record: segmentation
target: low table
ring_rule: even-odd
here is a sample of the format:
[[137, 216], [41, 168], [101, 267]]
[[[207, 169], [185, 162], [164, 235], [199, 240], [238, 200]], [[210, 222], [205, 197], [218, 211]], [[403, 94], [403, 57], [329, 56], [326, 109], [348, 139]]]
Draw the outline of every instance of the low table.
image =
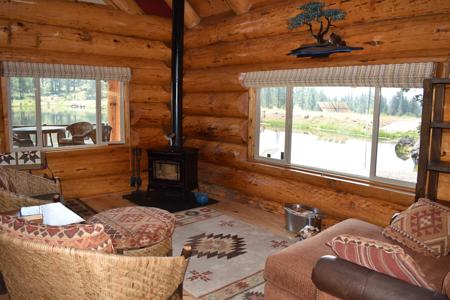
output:
[[[61, 203], [57, 202], [58, 203], [53, 203], [36, 206], [27, 209], [39, 208], [42, 215], [43, 215], [43, 219], [42, 223], [45, 225], [58, 226], [62, 226], [84, 222], [85, 220], [68, 208]], [[20, 214], [20, 212], [15, 212], [15, 214]]]
[[162, 209], [136, 206], [131, 207], [117, 208], [99, 213], [89, 218], [86, 222], [91, 224], [98, 223], [103, 225], [106, 233], [110, 235], [115, 251], [120, 254], [135, 256], [164, 256], [172, 254], [172, 236], [175, 225], [175, 217], [170, 213]]

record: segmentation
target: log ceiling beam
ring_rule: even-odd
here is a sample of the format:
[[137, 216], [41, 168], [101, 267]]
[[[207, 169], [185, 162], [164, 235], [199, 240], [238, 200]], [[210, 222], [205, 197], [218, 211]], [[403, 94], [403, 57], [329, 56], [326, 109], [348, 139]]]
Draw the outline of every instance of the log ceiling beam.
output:
[[31, 0], [25, 1], [15, 0], [11, 0], [7, 2], [0, 2], [0, 19], [6, 19], [12, 21], [20, 20], [38, 24], [49, 25], [73, 28], [79, 30], [86, 31], [86, 30], [118, 35], [170, 42], [171, 40], [171, 19], [162, 17], [149, 15], [131, 15], [119, 10], [100, 5], [94, 5], [86, 3], [55, 0]]
[[233, 10], [236, 15], [240, 15], [245, 13], [249, 11], [251, 7], [251, 2], [250, 4], [249, 0], [225, 0], [225, 1], [229, 7]]
[[137, 3], [133, 0], [106, 0], [105, 3], [114, 7], [129, 14], [134, 15], [142, 15], [146, 14], [144, 12]]
[[[185, 10], [184, 23], [187, 28], [192, 28], [199, 24], [201, 19], [194, 9], [187, 0], [185, 2]], [[165, 0], [165, 1], [172, 9], [172, 0]]]

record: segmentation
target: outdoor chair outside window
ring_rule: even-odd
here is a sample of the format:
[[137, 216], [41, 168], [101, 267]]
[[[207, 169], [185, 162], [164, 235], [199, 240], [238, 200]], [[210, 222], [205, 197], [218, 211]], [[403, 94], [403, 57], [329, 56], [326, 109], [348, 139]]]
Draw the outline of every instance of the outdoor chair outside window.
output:
[[14, 133], [13, 136], [13, 144], [14, 146], [23, 147], [33, 147], [34, 145], [33, 141], [31, 139], [30, 134], [18, 133]]
[[[112, 127], [110, 125], [102, 124], [101, 132], [102, 138], [102, 142], [109, 142], [111, 138]], [[89, 135], [94, 144], [96, 144], [96, 129], [92, 129]]]
[[81, 145], [85, 144], [85, 140], [89, 139], [91, 137], [91, 133], [93, 129], [93, 125], [88, 122], [78, 122], [67, 126], [66, 131], [70, 132], [70, 137], [66, 137], [66, 133], [58, 133], [58, 145], [60, 146]]

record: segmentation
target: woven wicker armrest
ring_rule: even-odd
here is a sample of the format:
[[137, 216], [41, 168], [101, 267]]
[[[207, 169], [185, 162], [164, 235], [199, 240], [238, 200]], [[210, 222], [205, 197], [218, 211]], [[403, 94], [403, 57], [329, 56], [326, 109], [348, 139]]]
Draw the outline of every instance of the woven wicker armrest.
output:
[[18, 210], [22, 207], [40, 205], [51, 203], [50, 201], [45, 200], [41, 200], [29, 197], [24, 195], [20, 195], [6, 191], [0, 190], [0, 213], [9, 212]]
[[8, 176], [13, 183], [17, 194], [30, 196], [48, 194], [60, 194], [61, 192], [60, 184], [59, 180], [50, 179], [39, 175], [34, 175], [30, 173], [11, 168], [2, 168], [8, 175]]
[[37, 299], [163, 299], [167, 299], [172, 295], [183, 280], [188, 261], [184, 256], [171, 257], [138, 257], [101, 253], [93, 251], [53, 246], [19, 239], [6, 234], [0, 234], [0, 267], [8, 289], [9, 295], [12, 299], [26, 299], [31, 295]]

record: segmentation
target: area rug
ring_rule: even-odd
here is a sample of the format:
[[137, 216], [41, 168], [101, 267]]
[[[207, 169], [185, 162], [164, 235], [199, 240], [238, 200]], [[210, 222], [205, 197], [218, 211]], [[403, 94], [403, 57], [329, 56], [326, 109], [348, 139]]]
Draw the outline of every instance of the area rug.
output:
[[74, 199], [69, 199], [64, 201], [64, 205], [71, 210], [81, 217], [85, 220], [94, 215], [98, 213], [93, 209], [80, 200], [76, 198]]
[[191, 245], [193, 251], [186, 274], [184, 282], [184, 289], [195, 298], [212, 300], [231, 299], [259, 300], [264, 298], [264, 287], [263, 270], [266, 259], [269, 255], [286, 247], [294, 242], [271, 233], [263, 229], [228, 216], [208, 207], [204, 207], [176, 213], [177, 225], [173, 236], [174, 246], [174, 253], [180, 253], [184, 244]]

